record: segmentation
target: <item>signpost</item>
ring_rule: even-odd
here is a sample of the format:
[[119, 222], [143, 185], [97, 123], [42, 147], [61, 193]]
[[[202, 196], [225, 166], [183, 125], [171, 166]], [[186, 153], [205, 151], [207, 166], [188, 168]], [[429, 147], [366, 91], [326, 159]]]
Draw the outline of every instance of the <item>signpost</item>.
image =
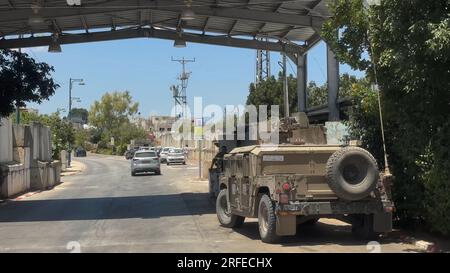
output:
[[197, 140], [198, 152], [198, 157], [199, 175], [200, 180], [202, 177], [202, 150], [203, 130], [203, 118], [197, 118], [195, 119], [194, 128], [194, 140]]

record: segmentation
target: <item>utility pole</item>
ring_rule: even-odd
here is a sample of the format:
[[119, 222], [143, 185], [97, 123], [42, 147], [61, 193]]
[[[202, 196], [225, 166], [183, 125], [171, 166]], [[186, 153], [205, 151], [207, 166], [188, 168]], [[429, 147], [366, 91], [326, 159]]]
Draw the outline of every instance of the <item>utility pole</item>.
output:
[[[23, 49], [19, 48], [19, 55], [18, 59], [19, 63], [19, 69], [20, 85], [20, 89], [22, 89], [22, 69], [22, 58], [21, 53], [22, 55], [22, 50]], [[19, 102], [20, 101], [16, 100], [16, 124], [20, 124], [20, 109]], [[22, 37], [22, 34], [18, 36], [21, 40]]]
[[284, 105], [284, 113], [285, 117], [289, 117], [290, 113], [289, 106], [289, 92], [288, 87], [287, 68], [287, 57], [285, 52], [282, 52], [282, 62], [278, 64], [282, 67], [283, 83]]
[[[270, 51], [268, 50], [258, 49], [257, 51], [256, 68], [256, 72], [255, 83], [257, 84], [264, 80], [268, 79], [271, 75], [270, 66]], [[260, 38], [258, 40], [267, 42], [268, 38]]]
[[[84, 79], [74, 79], [70, 78], [69, 83], [69, 99], [68, 116], [68, 120], [69, 124], [71, 121], [71, 117], [72, 113], [71, 114], [72, 106], [72, 100], [75, 99], [79, 100], [79, 98], [76, 98], [72, 97], [72, 93], [73, 83], [78, 83], [78, 85], [83, 85], [85, 84], [83, 80]], [[66, 166], [70, 167], [71, 165], [71, 152], [72, 146], [71, 148], [71, 143], [68, 143], [68, 165]]]
[[[171, 60], [175, 62], [179, 62], [182, 66], [182, 72], [179, 76], [178, 78], [181, 82], [181, 91], [178, 91], [178, 89], [176, 89], [177, 97], [182, 100], [180, 101], [182, 109], [182, 114], [183, 118], [186, 118], [187, 112], [186, 114], [187, 99], [186, 92], [188, 84], [188, 82], [191, 72], [186, 72], [186, 64], [191, 62], [195, 62], [195, 58], [193, 59], [185, 59], [185, 56], [181, 59], [174, 59], [172, 56]], [[173, 88], [174, 94], [175, 92]]]

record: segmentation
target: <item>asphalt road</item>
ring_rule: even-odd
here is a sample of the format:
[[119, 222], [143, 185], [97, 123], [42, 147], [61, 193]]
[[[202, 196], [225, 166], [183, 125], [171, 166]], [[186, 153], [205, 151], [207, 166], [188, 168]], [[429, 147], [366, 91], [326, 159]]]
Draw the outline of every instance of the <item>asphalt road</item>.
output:
[[207, 194], [207, 182], [195, 180], [198, 170], [195, 166], [163, 166], [161, 176], [149, 175], [131, 177], [129, 162], [120, 157], [90, 155], [86, 158], [76, 159], [85, 164], [86, 169], [81, 173], [63, 178], [63, 183], [52, 189], [16, 201], [14, 200], [0, 204], [0, 252], [174, 252], [369, 252], [374, 250], [384, 252], [407, 252], [414, 251], [414, 247], [400, 242], [395, 233], [370, 244], [352, 238], [349, 226], [335, 220], [323, 219], [313, 227], [300, 227], [296, 236], [286, 238], [282, 243], [274, 245], [265, 244], [260, 241], [256, 222], [252, 219], [247, 220], [242, 228], [234, 230], [220, 227], [217, 221], [214, 207]]

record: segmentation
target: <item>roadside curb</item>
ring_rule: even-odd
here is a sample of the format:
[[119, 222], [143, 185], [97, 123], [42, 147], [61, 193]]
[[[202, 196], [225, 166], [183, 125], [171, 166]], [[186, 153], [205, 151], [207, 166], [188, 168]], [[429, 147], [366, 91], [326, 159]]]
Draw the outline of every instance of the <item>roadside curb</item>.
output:
[[15, 198], [9, 199], [12, 201], [18, 201], [32, 196], [38, 193], [42, 192], [42, 190], [37, 190], [39, 191], [30, 192], [23, 194]]
[[69, 168], [64, 171], [61, 172], [61, 177], [70, 176], [78, 174], [85, 171], [86, 169], [86, 165], [79, 161], [75, 160], [71, 163], [75, 163], [75, 161], [78, 168], [74, 168], [73, 164], [72, 166], [69, 170]]

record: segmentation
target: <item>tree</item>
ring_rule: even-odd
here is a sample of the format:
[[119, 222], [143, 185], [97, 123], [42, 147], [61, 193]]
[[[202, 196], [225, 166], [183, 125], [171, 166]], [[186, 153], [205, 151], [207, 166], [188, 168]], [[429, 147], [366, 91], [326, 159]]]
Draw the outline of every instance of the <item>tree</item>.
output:
[[[284, 99], [283, 80], [283, 76], [281, 72], [280, 72], [277, 79], [273, 76], [272, 76], [266, 80], [261, 82], [258, 84], [251, 83], [249, 89], [249, 94], [247, 98], [247, 105], [253, 105], [257, 106], [262, 105], [268, 105], [268, 110], [270, 113], [270, 105], [279, 105], [280, 112], [280, 116], [284, 116], [283, 110], [284, 108]], [[295, 112], [297, 107], [296, 79], [292, 75], [288, 75], [289, 104], [290, 112]]]
[[307, 88], [307, 105], [308, 107], [312, 107], [322, 105], [327, 103], [328, 99], [328, 89], [326, 84], [325, 84], [321, 86], [317, 86], [316, 82], [312, 81], [310, 81]]
[[94, 143], [98, 143], [101, 148], [105, 148], [105, 144], [109, 142], [111, 137], [114, 137], [115, 145], [118, 148], [116, 153], [122, 154], [126, 148], [126, 145], [133, 139], [139, 139], [146, 138], [147, 136], [144, 130], [131, 122], [131, 118], [138, 113], [138, 103], [133, 101], [129, 91], [119, 92], [107, 93], [103, 95], [100, 101], [96, 101], [93, 103], [89, 112], [89, 123], [96, 128], [90, 130], [91, 134], [91, 139]]
[[107, 93], [103, 95], [100, 101], [95, 101], [91, 106], [89, 113], [89, 120], [90, 124], [107, 132], [113, 137], [117, 135], [120, 127], [123, 123], [129, 123], [130, 119], [133, 115], [137, 114], [139, 105], [137, 102], [133, 102], [129, 91], [119, 92]]
[[71, 119], [76, 118], [82, 120], [84, 124], [87, 124], [88, 122], [88, 118], [89, 114], [88, 110], [87, 110], [83, 108], [73, 108], [70, 113], [70, 117]]
[[[411, 1], [398, 0], [382, 1], [380, 6], [372, 7], [366, 11], [361, 0], [336, 0], [330, 7], [334, 16], [324, 24], [322, 34], [341, 62], [348, 63], [353, 69], [365, 70], [371, 83], [375, 82], [375, 66], [380, 90], [383, 112], [386, 123], [387, 145], [392, 169], [396, 178], [394, 193], [398, 215], [403, 219], [423, 219], [429, 224], [431, 229], [446, 234], [450, 233], [450, 218], [448, 214], [450, 207], [450, 176], [449, 172], [450, 160], [449, 134], [450, 126], [450, 65], [449, 61], [450, 43], [450, 3], [446, 0], [433, 0]], [[374, 117], [368, 114], [367, 118], [357, 119], [356, 123], [367, 136], [376, 132], [370, 130], [370, 126], [375, 124]], [[375, 140], [376, 136], [368, 138]]]
[[54, 82], [50, 75], [54, 68], [45, 63], [41, 63], [37, 62], [27, 54], [9, 50], [0, 50], [0, 117], [8, 116], [14, 111], [16, 107], [24, 107], [26, 102], [33, 102], [40, 103], [54, 94], [59, 85]]
[[[278, 79], [272, 77], [256, 85], [252, 83], [249, 89], [249, 94], [247, 98], [247, 104], [260, 105], [280, 105], [280, 111], [284, 110], [283, 79], [281, 73]], [[319, 86], [313, 81], [308, 83], [307, 91], [307, 106], [310, 107], [327, 104], [328, 98], [328, 89], [327, 82], [320, 86]], [[352, 85], [357, 83], [369, 85], [367, 84], [365, 79], [359, 79], [346, 73], [340, 76], [340, 82], [339, 97], [344, 98], [350, 98], [352, 95]], [[296, 78], [291, 75], [288, 77], [289, 89], [289, 95], [290, 113], [297, 111], [297, 92], [296, 88], [297, 84]], [[282, 117], [284, 113], [280, 113]]]

